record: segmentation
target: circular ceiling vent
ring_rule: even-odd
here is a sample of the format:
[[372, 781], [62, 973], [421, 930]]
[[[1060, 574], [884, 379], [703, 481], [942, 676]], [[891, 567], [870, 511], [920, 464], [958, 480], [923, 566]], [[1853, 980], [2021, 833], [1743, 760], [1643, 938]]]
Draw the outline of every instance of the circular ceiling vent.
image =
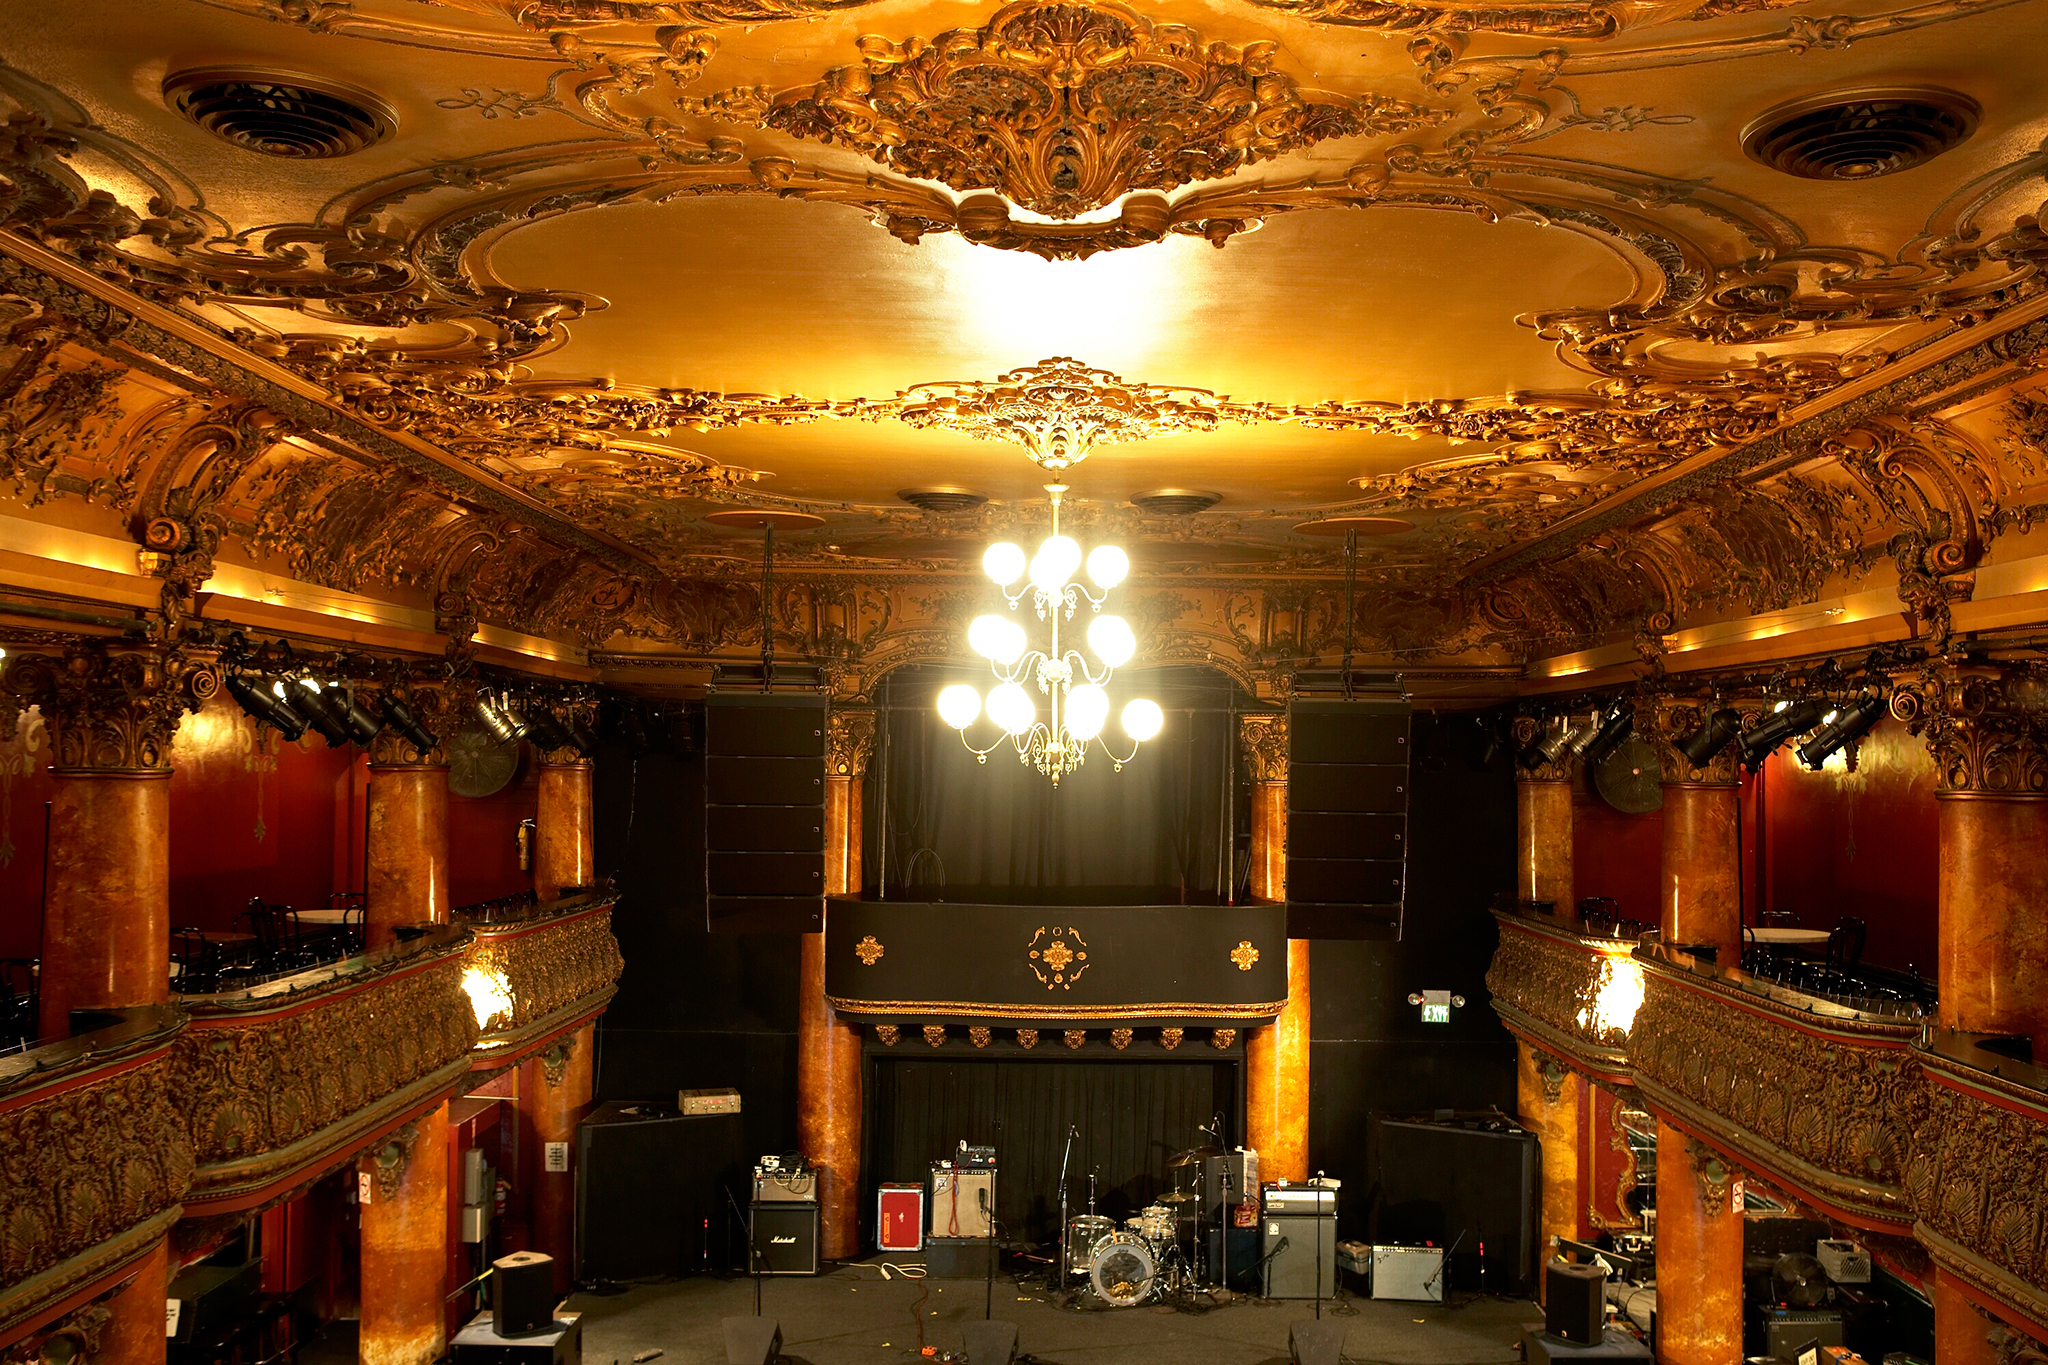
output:
[[902, 500], [924, 511], [936, 513], [951, 513], [975, 510], [987, 502], [987, 497], [967, 489], [951, 486], [936, 486], [900, 490], [897, 496]]
[[396, 129], [396, 116], [389, 106], [368, 92], [312, 77], [239, 68], [212, 68], [179, 72], [167, 78], [163, 87], [165, 103], [206, 130], [238, 146], [270, 156], [301, 159], [322, 159], [357, 153], [389, 137]]
[[1975, 102], [1958, 93], [1935, 88], [1902, 88], [1826, 94], [1782, 104], [1760, 116], [1743, 131], [1742, 146], [1751, 158], [1787, 174], [1815, 180], [1865, 180], [1895, 173], [1924, 163], [1966, 140], [1976, 128], [1979, 110]]
[[1204, 511], [1221, 501], [1221, 495], [1214, 492], [1168, 488], [1134, 495], [1130, 500], [1133, 505], [1148, 513], [1163, 515], [1187, 515]]

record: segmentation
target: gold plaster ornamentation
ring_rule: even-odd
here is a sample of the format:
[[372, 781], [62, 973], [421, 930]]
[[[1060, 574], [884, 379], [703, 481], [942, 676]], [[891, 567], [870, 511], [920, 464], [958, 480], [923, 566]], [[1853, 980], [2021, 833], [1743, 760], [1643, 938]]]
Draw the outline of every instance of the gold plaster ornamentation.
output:
[[983, 1025], [974, 1025], [968, 1029], [969, 1040], [976, 1049], [986, 1048], [992, 1040], [992, 1031], [990, 1027]]
[[1218, 1050], [1226, 1050], [1233, 1046], [1236, 1040], [1238, 1031], [1234, 1028], [1217, 1028], [1212, 1031], [1211, 1040], [1211, 1045]]
[[1086, 1030], [1070, 1029], [1063, 1031], [1062, 1040], [1070, 1050], [1077, 1050], [1083, 1046], [1086, 1040]]
[[1026, 1050], [1034, 1049], [1038, 1044], [1040, 1035], [1038, 1030], [1034, 1028], [1018, 1028], [1016, 1032], [1016, 1038], [1020, 1047]]
[[1177, 1026], [1169, 1026], [1161, 1029], [1159, 1037], [1160, 1046], [1165, 1050], [1171, 1051], [1177, 1049], [1182, 1043], [1184, 1036], [1184, 1029]]
[[1126, 1026], [1111, 1030], [1110, 1041], [1113, 1048], [1120, 1051], [1127, 1049], [1134, 1037], [1134, 1031]]
[[1289, 742], [1288, 717], [1283, 713], [1246, 713], [1239, 717], [1239, 732], [1250, 779], [1255, 783], [1286, 782], [1288, 772]]
[[941, 1025], [926, 1025], [921, 1028], [925, 1043], [934, 1048], [942, 1046], [946, 1040], [946, 1027]]
[[899, 1026], [887, 1024], [875, 1025], [874, 1032], [876, 1037], [885, 1047], [895, 1047], [900, 1037]]
[[884, 956], [885, 950], [883, 945], [871, 935], [865, 935], [853, 950], [864, 966], [872, 966]]
[[1241, 941], [1229, 952], [1229, 957], [1239, 970], [1247, 972], [1260, 960], [1261, 952], [1248, 941]]
[[1035, 933], [1028, 948], [1028, 962], [1036, 978], [1049, 991], [1056, 988], [1069, 991], [1090, 966], [1087, 944], [1076, 928], [1041, 927]]

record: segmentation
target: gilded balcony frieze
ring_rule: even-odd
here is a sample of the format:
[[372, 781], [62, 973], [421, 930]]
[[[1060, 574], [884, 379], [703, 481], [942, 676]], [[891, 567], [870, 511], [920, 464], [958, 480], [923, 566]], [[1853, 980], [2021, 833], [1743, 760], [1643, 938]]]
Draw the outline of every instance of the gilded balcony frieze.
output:
[[1576, 934], [1517, 913], [1495, 912], [1501, 940], [1485, 978], [1494, 1006], [1509, 1029], [1532, 1045], [1611, 1085], [1628, 1085], [1631, 1065], [1628, 1050], [1633, 1019], [1642, 997], [1641, 969], [1630, 954], [1634, 941]]
[[1914, 1019], [1868, 1014], [1767, 986], [1648, 944], [1636, 951], [1643, 972], [1643, 997], [1628, 1050], [1639, 1090], [1651, 1109], [1836, 1218], [1865, 1229], [1902, 1231], [1914, 1219], [1905, 1184], [1912, 1110], [1921, 1084], [1909, 1048], [1919, 1026]]
[[477, 1025], [463, 982], [468, 931], [444, 925], [418, 938], [237, 994], [187, 999], [191, 1022], [174, 1054], [175, 1103], [184, 1117], [196, 1166], [187, 1205], [189, 1214], [227, 1213], [258, 1206], [272, 1196], [347, 1159], [384, 1130], [451, 1090], [466, 1074]]
[[128, 1265], [159, 1242], [175, 1221], [193, 1172], [193, 1151], [175, 1096], [173, 1048], [184, 1017], [171, 1007], [130, 1010], [119, 1024], [15, 1055], [0, 1065], [0, 1172], [0, 1335], [12, 1338], [113, 1284]]
[[472, 1059], [477, 1069], [494, 1069], [508, 1064], [538, 1044], [596, 1014], [613, 997], [624, 963], [611, 929], [611, 908], [619, 896], [608, 889], [548, 904], [544, 911], [506, 922], [472, 924], [474, 937], [465, 954], [462, 977], [480, 1031]]

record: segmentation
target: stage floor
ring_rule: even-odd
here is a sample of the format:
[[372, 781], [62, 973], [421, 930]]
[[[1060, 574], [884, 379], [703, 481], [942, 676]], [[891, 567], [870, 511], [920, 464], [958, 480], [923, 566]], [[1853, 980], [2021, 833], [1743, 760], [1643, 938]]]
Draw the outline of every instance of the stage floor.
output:
[[[1198, 1314], [1157, 1307], [1083, 1312], [1057, 1307], [1043, 1289], [997, 1281], [993, 1316], [1019, 1324], [1019, 1351], [1049, 1365], [1255, 1365], [1287, 1361], [1289, 1325], [1314, 1314], [1312, 1302], [1246, 1300]], [[882, 1365], [918, 1359], [918, 1321], [923, 1323], [923, 1344], [954, 1352], [962, 1348], [961, 1324], [984, 1315], [984, 1285], [971, 1280], [885, 1281], [873, 1263], [843, 1266], [822, 1278], [768, 1278], [763, 1286], [763, 1312], [781, 1322], [785, 1358], [795, 1365]], [[585, 1313], [585, 1365], [627, 1365], [637, 1353], [656, 1348], [666, 1353], [655, 1365], [726, 1365], [719, 1319], [752, 1312], [752, 1283], [706, 1277], [637, 1287], [610, 1296], [579, 1292], [567, 1305]], [[1541, 1320], [1541, 1311], [1527, 1301], [1477, 1298], [1451, 1306], [1351, 1299], [1340, 1306], [1325, 1300], [1323, 1311], [1348, 1325], [1345, 1359], [1377, 1365], [1498, 1365], [1515, 1359], [1521, 1324]], [[920, 1319], [911, 1312], [928, 1287]]]

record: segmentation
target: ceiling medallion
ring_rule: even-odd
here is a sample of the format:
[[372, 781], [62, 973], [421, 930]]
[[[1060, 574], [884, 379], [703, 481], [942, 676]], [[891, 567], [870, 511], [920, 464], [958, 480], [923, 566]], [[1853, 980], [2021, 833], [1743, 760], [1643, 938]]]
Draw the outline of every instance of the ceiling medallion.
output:
[[[968, 644], [989, 663], [997, 682], [985, 699], [969, 684], [954, 684], [941, 690], [936, 705], [943, 721], [960, 732], [963, 744], [981, 760], [1008, 740], [1020, 758], [1057, 783], [1084, 763], [1091, 740], [1100, 743], [1118, 772], [1162, 726], [1164, 714], [1155, 702], [1140, 698], [1126, 704], [1120, 722], [1131, 743], [1129, 752], [1119, 755], [1102, 736], [1112, 702], [1104, 684], [1136, 651], [1135, 633], [1121, 616], [1100, 614], [1109, 594], [1128, 575], [1128, 558], [1118, 546], [1100, 545], [1085, 555], [1086, 574], [1093, 587], [1074, 578], [1085, 562], [1080, 545], [1059, 531], [1059, 509], [1065, 486], [1050, 483], [1051, 533], [1027, 564], [1023, 548], [1007, 542], [990, 545], [982, 560], [984, 571], [1002, 589], [1009, 611], [1015, 613], [1028, 594], [1039, 620], [1049, 625], [1050, 641], [1046, 649], [1029, 649], [1026, 629], [1005, 615], [985, 614], [971, 621]], [[1089, 649], [1101, 666], [1098, 672], [1080, 650], [1062, 646], [1062, 624], [1071, 620], [1084, 600], [1096, 617], [1084, 633]], [[985, 748], [977, 748], [965, 732], [985, 711], [1002, 733]], [[1032, 682], [1049, 703], [1049, 718], [1041, 722], [1025, 682]]]
[[1334, 138], [1406, 132], [1441, 121], [1447, 114], [1408, 101], [1374, 95], [1355, 98], [1301, 88], [1273, 67], [1278, 45], [1206, 43], [1194, 28], [1152, 22], [1124, 6], [1096, 0], [1021, 0], [998, 11], [985, 27], [896, 42], [871, 34], [857, 40], [864, 63], [832, 70], [819, 83], [770, 96], [765, 89], [730, 91], [690, 105], [691, 111], [772, 128], [803, 138], [854, 147], [900, 174], [943, 183], [957, 191], [993, 190], [1031, 212], [1062, 221], [1108, 205], [1131, 190], [1164, 190], [1228, 176], [1244, 166]]
[[914, 386], [889, 402], [873, 405], [869, 416], [893, 416], [915, 427], [953, 429], [981, 439], [1016, 441], [1042, 469], [1057, 474], [1083, 461], [1095, 447], [1180, 432], [1213, 430], [1222, 419], [1243, 420], [1235, 407], [1208, 390], [1132, 383], [1108, 371], [1092, 369], [1071, 358], [1055, 357], [999, 375], [995, 381], [946, 381]]

